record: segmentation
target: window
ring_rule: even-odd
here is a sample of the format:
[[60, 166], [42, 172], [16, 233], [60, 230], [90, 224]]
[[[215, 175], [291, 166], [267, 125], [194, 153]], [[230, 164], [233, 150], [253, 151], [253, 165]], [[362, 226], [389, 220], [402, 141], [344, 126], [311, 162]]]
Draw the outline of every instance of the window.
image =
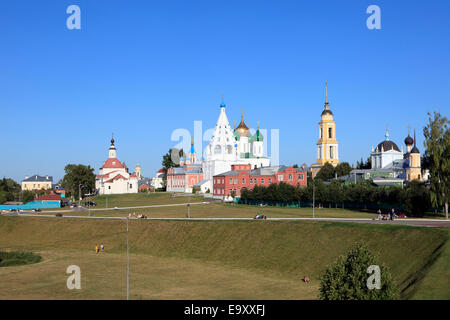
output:
[[111, 186], [108, 186], [108, 189], [111, 189]]
[[283, 181], [283, 175], [278, 175], [278, 181]]
[[232, 184], [233, 183], [233, 179], [231, 178], [230, 177], [230, 182], [228, 183]]
[[242, 184], [245, 184], [245, 178], [242, 179]]
[[132, 189], [132, 184], [130, 184], [130, 189]]
[[253, 179], [250, 179], [250, 184], [253, 184]]
[[332, 128], [329, 128], [328, 130], [328, 134], [329, 138], [332, 138]]
[[323, 128], [320, 128], [320, 137], [322, 140], [323, 136]]
[[269, 178], [268, 181], [269, 184], [273, 183], [272, 182], [271, 178]]
[[234, 179], [234, 184], [237, 184], [237, 178]]
[[264, 179], [261, 179], [261, 184], [264, 184]]
[[290, 182], [291, 180], [292, 182], [293, 178], [292, 173], [291, 175], [290, 173], [288, 178]]
[[215, 148], [215, 154], [220, 154], [221, 152], [221, 148], [218, 144]]
[[304, 177], [303, 178], [303, 174], [299, 174], [298, 177], [299, 180], [303, 181]]
[[333, 159], [334, 158], [333, 147], [334, 146], [330, 146], [330, 158]]

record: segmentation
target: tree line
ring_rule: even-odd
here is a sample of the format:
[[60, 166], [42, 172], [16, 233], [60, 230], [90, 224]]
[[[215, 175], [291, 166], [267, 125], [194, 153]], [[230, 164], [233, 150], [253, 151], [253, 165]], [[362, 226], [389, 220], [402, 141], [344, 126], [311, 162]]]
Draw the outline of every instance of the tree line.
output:
[[340, 180], [334, 180], [328, 183], [316, 178], [313, 180], [309, 180], [306, 187], [297, 186], [293, 186], [283, 182], [266, 186], [256, 186], [252, 189], [243, 188], [241, 191], [240, 203], [247, 204], [262, 204], [286, 206], [311, 206], [314, 199], [316, 206], [320, 205], [323, 207], [336, 208], [363, 209], [375, 211], [379, 209], [383, 209], [388, 210], [392, 208], [403, 211], [409, 216], [422, 217], [432, 206], [429, 189], [422, 183], [415, 181], [408, 184], [405, 188], [394, 186], [378, 186], [374, 185], [369, 181], [360, 181], [356, 183], [347, 184]]

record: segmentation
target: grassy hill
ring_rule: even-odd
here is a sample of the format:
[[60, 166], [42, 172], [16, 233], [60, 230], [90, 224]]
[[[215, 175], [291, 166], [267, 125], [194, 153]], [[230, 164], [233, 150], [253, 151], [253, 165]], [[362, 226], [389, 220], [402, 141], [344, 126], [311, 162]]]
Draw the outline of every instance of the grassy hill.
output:
[[[369, 246], [391, 269], [394, 278], [401, 289], [403, 298], [426, 297], [450, 299], [448, 288], [441, 283], [447, 281], [445, 268], [449, 262], [442, 262], [443, 257], [448, 257], [448, 231], [444, 229], [343, 223], [307, 222], [232, 221], [217, 222], [201, 221], [155, 221], [135, 220], [130, 222], [131, 282], [132, 298], [173, 299], [317, 299], [319, 277], [329, 264], [360, 240], [367, 242]], [[3, 283], [8, 283], [0, 292], [1, 296], [10, 296], [12, 291], [17, 293], [12, 298], [52, 298], [56, 296], [63, 299], [82, 298], [123, 298], [125, 251], [125, 222], [117, 221], [6, 217], [0, 217], [0, 250], [29, 250], [43, 255], [44, 262], [30, 266], [1, 268], [0, 275]], [[80, 264], [85, 280], [85, 288], [79, 292], [73, 293], [64, 288], [65, 279], [64, 270], [69, 264]], [[94, 247], [101, 242], [105, 244], [107, 253], [100, 257], [93, 252]], [[310, 285], [303, 284], [299, 279], [306, 275], [313, 279]]]

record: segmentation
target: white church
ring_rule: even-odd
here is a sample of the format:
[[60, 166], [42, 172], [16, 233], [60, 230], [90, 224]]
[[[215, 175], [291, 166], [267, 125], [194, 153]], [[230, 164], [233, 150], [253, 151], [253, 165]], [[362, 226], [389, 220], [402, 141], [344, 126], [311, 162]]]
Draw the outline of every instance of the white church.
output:
[[138, 165], [135, 173], [130, 173], [125, 163], [121, 163], [117, 158], [117, 151], [114, 142], [114, 138], [112, 138], [109, 150], [109, 158], [104, 162], [103, 166], [99, 169], [99, 173], [96, 177], [96, 188], [99, 194], [113, 194], [136, 193], [138, 192], [138, 181], [140, 178], [140, 166]]
[[203, 180], [196, 185], [204, 192], [209, 189], [212, 194], [213, 190], [213, 176], [219, 174], [226, 172], [231, 170], [231, 166], [235, 164], [251, 164], [252, 168], [256, 168], [270, 166], [270, 158], [264, 156], [264, 150], [263, 137], [259, 129], [259, 123], [255, 134], [251, 135], [250, 130], [245, 124], [243, 118], [243, 113], [241, 110], [241, 121], [238, 127], [232, 130], [226, 114], [226, 105], [222, 102], [220, 106], [220, 113], [216, 124], [214, 133], [211, 138], [205, 152], [205, 158], [202, 162]]

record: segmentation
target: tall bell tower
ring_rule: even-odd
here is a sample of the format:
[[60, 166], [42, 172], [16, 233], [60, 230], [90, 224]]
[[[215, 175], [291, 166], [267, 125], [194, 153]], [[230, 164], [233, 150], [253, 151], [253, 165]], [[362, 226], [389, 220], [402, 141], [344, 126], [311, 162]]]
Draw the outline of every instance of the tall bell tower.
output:
[[317, 150], [316, 153], [316, 163], [311, 166], [312, 170], [312, 176], [314, 177], [320, 169], [325, 163], [331, 163], [334, 167], [339, 163], [338, 142], [336, 138], [336, 123], [333, 118], [333, 113], [330, 109], [327, 94], [327, 81], [326, 84], [326, 96], [324, 105], [324, 109], [321, 115], [321, 120], [319, 123], [319, 138], [316, 145]]

